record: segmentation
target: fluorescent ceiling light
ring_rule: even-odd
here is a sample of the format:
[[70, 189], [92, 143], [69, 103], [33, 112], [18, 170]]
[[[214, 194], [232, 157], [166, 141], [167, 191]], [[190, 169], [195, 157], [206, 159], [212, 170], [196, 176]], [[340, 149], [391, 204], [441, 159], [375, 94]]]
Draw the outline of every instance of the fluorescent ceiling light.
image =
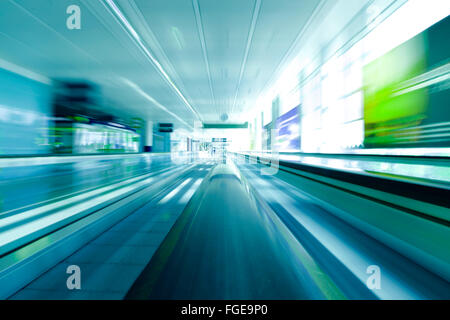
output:
[[212, 79], [210, 69], [208, 57], [207, 53], [206, 44], [203, 27], [200, 10], [198, 0], [193, 0], [193, 5], [195, 14], [195, 18], [197, 26], [197, 31], [200, 39], [203, 55], [204, 61], [206, 68], [210, 90], [211, 95], [213, 102], [214, 105], [216, 105], [215, 97], [212, 83]]
[[194, 128], [191, 126], [186, 122], [174, 113], [170, 111], [164, 106], [156, 100], [141, 89], [138, 85], [131, 81], [125, 78], [121, 78], [122, 81], [133, 89], [139, 94], [151, 102], [157, 107], [166, 112], [187, 126], [192, 129]]
[[47, 85], [51, 85], [52, 81], [48, 78], [46, 77], [29, 70], [14, 64], [2, 59], [0, 59], [0, 68], [1, 68], [16, 74], [27, 78]]
[[261, 6], [261, 0], [256, 0], [252, 18], [251, 24], [248, 35], [246, 47], [243, 60], [241, 65], [239, 77], [237, 86], [231, 110], [231, 114], [234, 111], [239, 91], [244, 71], [246, 66], [250, 48], [252, 41], [255, 29]]

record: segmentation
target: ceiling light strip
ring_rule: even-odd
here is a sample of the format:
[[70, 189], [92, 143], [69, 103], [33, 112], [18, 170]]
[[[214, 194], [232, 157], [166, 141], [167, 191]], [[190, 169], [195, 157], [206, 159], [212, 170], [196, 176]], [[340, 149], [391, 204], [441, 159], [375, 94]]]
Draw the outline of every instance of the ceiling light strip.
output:
[[243, 61], [241, 66], [240, 73], [236, 90], [232, 107], [231, 112], [232, 114], [233, 112], [235, 107], [238, 94], [243, 75], [247, 62], [249, 52], [256, 25], [260, 10], [261, 6], [261, 0], [256, 0], [255, 5], [253, 12], [252, 20], [247, 40], [247, 43]]
[[172, 116], [188, 127], [192, 129], [194, 129], [194, 128], [174, 113], [170, 111], [156, 100], [141, 89], [138, 85], [131, 81], [125, 78], [120, 79], [130, 87], [135, 90], [135, 91], [146, 99], [153, 103], [155, 106], [171, 115]]
[[193, 108], [168, 75], [157, 60], [146, 47], [136, 31], [134, 29], [125, 17], [121, 11], [116, 5], [113, 0], [102, 0], [114, 14], [115, 16], [122, 24], [128, 32], [131, 37], [133, 38], [140, 48], [150, 60], [160, 73], [166, 81], [176, 93], [182, 100], [185, 104], [195, 115], [200, 121], [201, 119], [200, 114]]
[[210, 90], [214, 105], [216, 105], [215, 97], [213, 89], [209, 63], [207, 52], [203, 26], [201, 16], [198, 0], [194, 0], [192, 1], [193, 5], [195, 14], [196, 23], [197, 25], [197, 29], [199, 36], [203, 53], [204, 60], [206, 67]]
[[51, 85], [53, 81], [49, 78], [17, 65], [2, 59], [0, 59], [0, 68], [16, 74], [27, 78], [41, 83], [47, 85]]

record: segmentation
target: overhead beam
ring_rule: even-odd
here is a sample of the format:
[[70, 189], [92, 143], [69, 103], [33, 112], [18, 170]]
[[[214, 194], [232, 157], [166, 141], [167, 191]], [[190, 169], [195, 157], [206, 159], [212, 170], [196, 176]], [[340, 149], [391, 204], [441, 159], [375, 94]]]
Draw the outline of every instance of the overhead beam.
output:
[[203, 123], [203, 129], [244, 129], [248, 128], [248, 122], [243, 123]]

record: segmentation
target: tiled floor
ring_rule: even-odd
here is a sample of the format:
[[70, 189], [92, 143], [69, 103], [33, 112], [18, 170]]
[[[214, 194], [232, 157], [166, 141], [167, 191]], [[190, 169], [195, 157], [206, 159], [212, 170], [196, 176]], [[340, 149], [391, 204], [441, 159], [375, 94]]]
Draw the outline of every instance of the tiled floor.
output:
[[[15, 294], [9, 299], [122, 299], [142, 271], [149, 262], [155, 252], [183, 210], [185, 203], [179, 201], [192, 185], [193, 180], [164, 205], [157, 205], [159, 198], [152, 201], [104, 233], [35, 280], [26, 287]], [[81, 289], [68, 290], [66, 283], [70, 274], [66, 273], [68, 265], [76, 265], [80, 267], [81, 273]], [[202, 171], [197, 174], [205, 175], [207, 171]]]

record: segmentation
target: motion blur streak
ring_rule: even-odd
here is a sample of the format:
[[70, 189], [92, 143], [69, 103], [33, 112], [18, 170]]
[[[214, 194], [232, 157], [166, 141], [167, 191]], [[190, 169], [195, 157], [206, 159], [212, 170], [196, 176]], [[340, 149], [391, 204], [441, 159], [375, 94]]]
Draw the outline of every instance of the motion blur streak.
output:
[[[0, 299], [13, 299], [450, 299], [450, 0], [63, 0], [4, 0], [0, 2]], [[68, 267], [81, 270], [82, 290], [67, 287]]]

